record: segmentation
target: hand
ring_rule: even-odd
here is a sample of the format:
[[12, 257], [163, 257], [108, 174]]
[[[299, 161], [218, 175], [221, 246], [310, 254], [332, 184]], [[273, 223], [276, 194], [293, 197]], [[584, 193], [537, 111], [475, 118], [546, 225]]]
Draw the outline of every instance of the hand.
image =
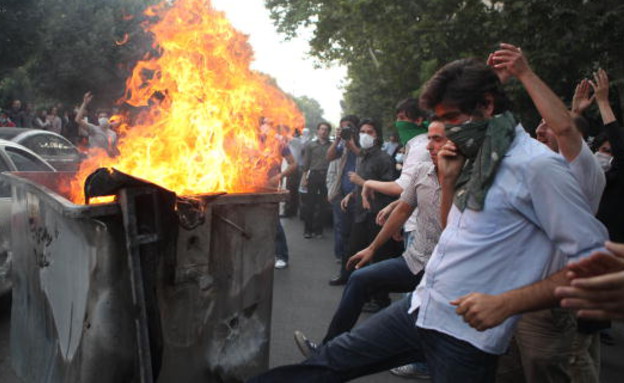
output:
[[348, 193], [341, 201], [340, 206], [342, 210], [346, 212], [348, 207], [349, 201], [351, 197], [351, 193]]
[[499, 79], [502, 84], [506, 84], [509, 79], [510, 77], [511, 79], [511, 75], [509, 72], [506, 68], [495, 68], [495, 64], [493, 60], [493, 53], [490, 53], [487, 60], [486, 64], [492, 68], [498, 77]]
[[495, 71], [506, 71], [505, 76], [514, 76], [518, 78], [532, 72], [527, 60], [520, 48], [510, 44], [504, 43], [500, 43], [500, 49], [495, 52], [491, 55], [491, 61], [489, 57], [487, 62], [491, 62]]
[[365, 180], [355, 172], [351, 172], [348, 172], [349, 181], [357, 185], [361, 186], [364, 184]]
[[394, 209], [395, 206], [392, 204], [390, 204], [384, 208], [380, 210], [376, 217], [376, 222], [379, 226], [383, 226], [390, 215]]
[[371, 206], [370, 201], [375, 199], [374, 198], [374, 192], [367, 184], [368, 181], [365, 181], [363, 185], [362, 194], [361, 192], [362, 200], [362, 206], [367, 210], [371, 210]]
[[85, 94], [83, 97], [83, 104], [87, 105], [91, 102], [93, 98], [93, 95], [90, 91], [86, 93]]
[[603, 69], [599, 69], [598, 72], [594, 73], [594, 78], [592, 82], [590, 79], [589, 83], [593, 89], [595, 98], [597, 102], [602, 103], [608, 103], [609, 85], [609, 80], [607, 74]]
[[281, 174], [279, 174], [274, 176], [269, 179], [269, 185], [274, 188], [279, 188], [281, 182], [281, 178], [282, 178]]
[[471, 293], [449, 302], [456, 307], [456, 313], [464, 318], [463, 320], [478, 331], [484, 331], [500, 324], [510, 315], [507, 311], [505, 299], [500, 295], [491, 295], [479, 293]]
[[578, 278], [586, 278], [601, 275], [612, 272], [624, 271], [624, 244], [619, 244], [611, 242], [606, 242], [606, 248], [613, 253], [609, 253], [600, 251], [595, 252], [589, 256], [578, 261], [568, 264], [568, 270], [567, 277], [571, 280]]
[[452, 141], [448, 140], [440, 150], [438, 153], [438, 170], [442, 178], [445, 183], [454, 185], [461, 172], [466, 159], [459, 153], [456, 146]]
[[572, 101], [572, 112], [579, 115], [583, 113], [592, 103], [594, 101], [595, 95], [590, 96], [590, 91], [591, 87], [587, 79], [584, 79], [576, 86], [574, 95]]
[[576, 315], [579, 317], [593, 319], [617, 319], [624, 320], [624, 271], [620, 271], [589, 278], [575, 279], [571, 282], [571, 286], [557, 287], [554, 294], [561, 299], [561, 307], [579, 310]]
[[371, 247], [367, 247], [349, 258], [346, 266], [347, 270], [351, 270], [351, 269], [355, 268], [356, 270], [362, 267], [371, 261], [374, 255], [374, 251]]
[[336, 128], [335, 133], [335, 142], [337, 143], [342, 139], [341, 136], [342, 127], [339, 124]]

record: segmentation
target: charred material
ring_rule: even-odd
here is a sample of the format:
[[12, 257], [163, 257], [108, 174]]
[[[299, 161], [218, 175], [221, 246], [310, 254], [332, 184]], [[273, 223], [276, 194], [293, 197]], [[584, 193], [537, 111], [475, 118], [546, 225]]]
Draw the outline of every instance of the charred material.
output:
[[[27, 382], [124, 382], [151, 381], [166, 382], [239, 382], [267, 368], [270, 325], [275, 234], [278, 204], [286, 195], [277, 193], [197, 196], [179, 201], [173, 193], [119, 172], [98, 173], [88, 190], [90, 196], [116, 194], [116, 203], [84, 206], [72, 204], [57, 193], [53, 181], [45, 176], [45, 187], [31, 180], [39, 177], [32, 174], [6, 174], [1, 176], [11, 182], [13, 193], [13, 302], [11, 326], [11, 356], [17, 374]], [[114, 183], [106, 184], [107, 175], [114, 175]]]

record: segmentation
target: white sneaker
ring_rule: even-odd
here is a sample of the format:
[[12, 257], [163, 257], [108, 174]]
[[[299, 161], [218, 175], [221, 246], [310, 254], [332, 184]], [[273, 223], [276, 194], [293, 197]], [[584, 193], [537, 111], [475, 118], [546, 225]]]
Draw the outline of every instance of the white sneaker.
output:
[[289, 264], [285, 261], [281, 259], [277, 259], [275, 263], [275, 268], [278, 269], [283, 269], [287, 267], [288, 265]]

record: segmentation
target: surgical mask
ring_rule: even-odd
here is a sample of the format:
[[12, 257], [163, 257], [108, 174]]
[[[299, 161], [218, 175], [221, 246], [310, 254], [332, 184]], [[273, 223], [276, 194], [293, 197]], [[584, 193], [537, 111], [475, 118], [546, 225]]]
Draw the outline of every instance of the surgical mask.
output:
[[368, 149], [374, 146], [375, 142], [375, 137], [374, 139], [371, 135], [364, 133], [360, 133], [359, 137], [359, 141], [360, 145], [363, 149]]
[[611, 167], [612, 157], [612, 156], [602, 152], [598, 152], [594, 153], [594, 155], [604, 172], [605, 172], [609, 171]]
[[105, 118], [103, 117], [98, 119], [99, 126], [102, 127], [108, 126], [109, 121], [108, 118]]
[[395, 157], [395, 161], [398, 163], [403, 163], [404, 158], [404, 154], [402, 153], [397, 153]]

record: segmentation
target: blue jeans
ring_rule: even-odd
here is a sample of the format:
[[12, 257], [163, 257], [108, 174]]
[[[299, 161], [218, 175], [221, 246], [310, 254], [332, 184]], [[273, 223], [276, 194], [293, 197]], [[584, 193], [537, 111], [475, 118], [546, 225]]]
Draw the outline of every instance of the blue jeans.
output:
[[342, 298], [330, 324], [322, 343], [326, 343], [337, 336], [352, 329], [359, 317], [363, 306], [371, 297], [372, 293], [407, 292], [413, 291], [422, 277], [422, 272], [415, 276], [410, 270], [404, 258], [400, 256], [395, 258], [388, 259], [357, 270], [351, 274], [343, 291]]
[[278, 221], [275, 241], [276, 245], [276, 258], [284, 261], [288, 262], [289, 258], [289, 254], [285, 233], [280, 220], [278, 218]]
[[448, 383], [465, 382], [469, 383], [494, 382], [498, 356], [484, 352], [465, 342], [436, 331], [423, 329], [414, 325], [419, 311], [408, 315], [410, 298], [406, 297], [378, 313], [350, 332], [342, 334], [325, 345], [321, 346], [316, 354], [301, 364], [278, 367], [249, 380], [252, 383], [301, 382], [310, 383], [343, 382], [417, 361], [426, 361], [430, 368], [433, 381], [437, 383]]

